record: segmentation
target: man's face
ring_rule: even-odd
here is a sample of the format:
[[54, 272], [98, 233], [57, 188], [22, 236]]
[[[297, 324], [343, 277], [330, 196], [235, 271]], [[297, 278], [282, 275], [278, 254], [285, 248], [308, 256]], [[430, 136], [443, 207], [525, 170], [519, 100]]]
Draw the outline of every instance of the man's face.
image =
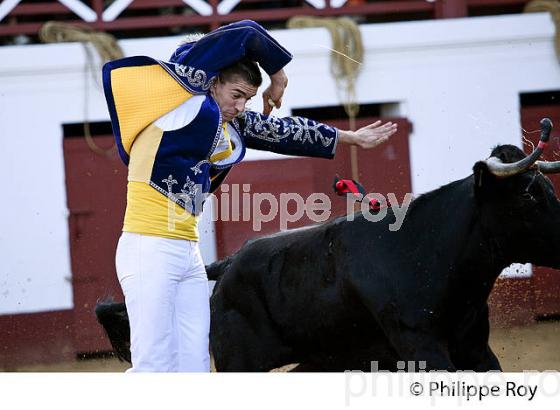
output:
[[211, 88], [211, 94], [219, 105], [222, 115], [223, 122], [231, 121], [234, 118], [240, 113], [244, 111], [246, 103], [254, 96], [255, 96], [258, 88], [250, 84], [235, 76], [232, 81], [221, 82], [218, 78]]

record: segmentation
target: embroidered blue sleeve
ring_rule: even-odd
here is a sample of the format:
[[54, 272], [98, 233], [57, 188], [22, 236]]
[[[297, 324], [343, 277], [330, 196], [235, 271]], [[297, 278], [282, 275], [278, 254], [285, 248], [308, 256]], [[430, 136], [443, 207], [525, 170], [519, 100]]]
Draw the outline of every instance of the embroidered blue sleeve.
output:
[[280, 70], [292, 59], [292, 55], [267, 33], [264, 28], [252, 20], [242, 20], [219, 28], [209, 33], [196, 42], [182, 45], [172, 55], [170, 61], [179, 65], [193, 67], [207, 72], [210, 78], [226, 67], [245, 56], [254, 61], [258, 62], [267, 74], [273, 74]]
[[233, 123], [243, 137], [248, 148], [263, 150], [289, 155], [329, 158], [334, 158], [338, 137], [338, 129], [303, 117], [291, 117], [279, 118], [271, 116], [266, 116], [258, 112], [248, 111], [243, 113], [239, 120], [235, 119]]

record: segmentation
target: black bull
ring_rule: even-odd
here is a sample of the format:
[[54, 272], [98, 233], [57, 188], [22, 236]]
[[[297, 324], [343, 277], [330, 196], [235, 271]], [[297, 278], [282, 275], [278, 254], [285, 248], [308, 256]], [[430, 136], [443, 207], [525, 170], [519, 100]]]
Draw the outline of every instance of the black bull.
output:
[[[391, 233], [387, 226], [395, 221], [390, 214], [381, 222], [373, 223], [358, 214], [352, 222], [342, 217], [324, 224], [249, 241], [235, 254], [208, 267], [209, 279], [219, 279], [211, 298], [211, 346], [217, 371], [265, 371], [290, 363], [300, 363], [299, 370], [336, 371], [350, 369], [396, 369], [399, 361], [414, 361], [418, 367], [424, 362], [427, 369], [467, 369], [481, 371], [500, 369], [500, 364], [488, 345], [489, 329], [487, 298], [499, 273], [512, 263], [529, 263], [560, 269], [560, 203], [549, 180], [538, 170], [551, 167], [534, 165], [535, 158], [513, 173], [499, 168], [526, 159], [522, 151], [512, 146], [499, 146], [491, 153], [498, 163], [497, 172], [492, 170], [496, 163], [488, 160], [475, 163], [473, 175], [421, 196], [412, 203], [400, 230]], [[96, 311], [121, 357], [128, 357], [128, 326], [124, 304], [100, 304]]]

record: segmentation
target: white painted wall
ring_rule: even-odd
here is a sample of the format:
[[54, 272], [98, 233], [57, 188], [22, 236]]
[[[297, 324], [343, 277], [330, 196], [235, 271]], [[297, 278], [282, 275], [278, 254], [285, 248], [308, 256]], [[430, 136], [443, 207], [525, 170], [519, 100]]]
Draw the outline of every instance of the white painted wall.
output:
[[[413, 192], [418, 194], [469, 174], [475, 161], [488, 156], [490, 148], [498, 143], [521, 144], [519, 92], [554, 90], [560, 88], [560, 66], [556, 60], [553, 47], [554, 24], [547, 14], [522, 15], [367, 25], [361, 27], [366, 53], [358, 88], [358, 100], [362, 103], [393, 103], [393, 113], [409, 117], [415, 128], [410, 140]], [[72, 308], [72, 297], [66, 202], [62, 146], [62, 124], [82, 122], [86, 119], [84, 102], [85, 54], [80, 44], [58, 44], [11, 47], [0, 47], [0, 173], [10, 188], [4, 190], [0, 211], [0, 314], [32, 312]], [[286, 67], [290, 82], [280, 114], [288, 115], [293, 108], [339, 105], [334, 82], [330, 77], [328, 48], [331, 43], [328, 33], [322, 29], [275, 31], [274, 36], [295, 54], [294, 61]], [[120, 42], [127, 55], [148, 55], [165, 60], [180, 41], [180, 36], [165, 38], [128, 40]], [[109, 120], [101, 90], [93, 81], [89, 81], [88, 119], [94, 121]], [[201, 227], [203, 250], [208, 262], [216, 256], [214, 235], [211, 224]], [[272, 154], [251, 151], [248, 160], [279, 158]], [[262, 104], [256, 98], [251, 107], [259, 110]]]

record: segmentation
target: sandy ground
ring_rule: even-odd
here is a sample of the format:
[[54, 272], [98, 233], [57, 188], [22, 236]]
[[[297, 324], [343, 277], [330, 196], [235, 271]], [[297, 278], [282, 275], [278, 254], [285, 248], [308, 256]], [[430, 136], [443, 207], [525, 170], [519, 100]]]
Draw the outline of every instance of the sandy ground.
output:
[[[543, 322], [528, 326], [503, 329], [494, 329], [491, 333], [490, 344], [502, 364], [504, 371], [515, 372], [525, 370], [553, 370], [560, 371], [560, 322]], [[16, 371], [27, 372], [122, 372], [128, 368], [130, 364], [120, 362], [114, 358], [109, 359], [91, 359], [47, 365], [28, 366], [15, 369]], [[286, 366], [279, 371], [288, 369], [293, 366]]]
[[494, 329], [491, 333], [490, 344], [494, 352], [498, 357], [503, 367], [504, 371], [517, 372], [525, 370], [535, 370], [539, 371], [550, 370], [560, 371], [560, 322], [557, 321], [553, 322], [541, 322], [530, 326], [522, 327], [515, 327], [507, 329]]

